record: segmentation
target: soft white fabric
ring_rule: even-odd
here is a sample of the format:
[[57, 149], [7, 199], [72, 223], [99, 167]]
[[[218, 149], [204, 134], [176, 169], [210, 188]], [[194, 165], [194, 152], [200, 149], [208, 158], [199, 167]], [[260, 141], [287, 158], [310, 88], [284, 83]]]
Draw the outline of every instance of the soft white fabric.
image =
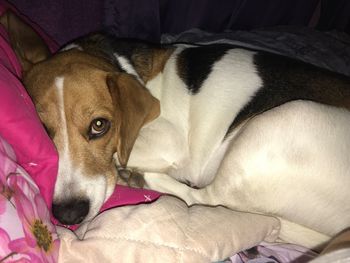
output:
[[247, 213], [237, 212], [221, 207], [193, 206], [189, 207], [182, 201], [172, 196], [163, 196], [155, 203], [121, 207], [106, 211], [95, 218], [92, 222], [84, 224], [74, 233], [64, 228], [59, 229], [61, 244], [59, 256], [59, 262], [85, 262], [125, 262], [129, 263], [136, 262], [165, 262], [169, 263], [174, 262], [210, 262], [222, 260], [239, 251], [254, 246], [263, 240], [268, 241], [274, 241], [279, 233], [280, 224], [278, 219], [271, 217]]

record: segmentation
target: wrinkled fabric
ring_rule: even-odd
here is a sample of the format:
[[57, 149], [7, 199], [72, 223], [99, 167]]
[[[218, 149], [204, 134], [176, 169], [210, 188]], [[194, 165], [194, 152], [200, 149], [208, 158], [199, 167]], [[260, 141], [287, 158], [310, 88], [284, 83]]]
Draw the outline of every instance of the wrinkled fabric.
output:
[[221, 43], [225, 43], [256, 50], [260, 50], [274, 53], [300, 60], [335, 72], [350, 76], [350, 36], [344, 33], [338, 32], [322, 32], [309, 28], [303, 27], [282, 26], [265, 29], [248, 31], [235, 31], [213, 34], [196, 29], [190, 30], [177, 35], [162, 35], [162, 43], [168, 43], [179, 42], [204, 44]]
[[234, 263], [287, 263], [291, 262], [296, 263], [306, 263], [318, 256], [318, 253], [306, 248], [294, 244], [272, 243], [263, 242], [257, 246], [253, 248], [239, 253], [231, 257], [229, 262]]
[[[0, 24], [0, 106], [1, 104], [0, 117], [1, 121], [0, 126], [0, 134], [13, 148], [16, 154], [18, 164], [26, 170], [37, 184], [48, 207], [51, 207], [53, 189], [57, 172], [58, 155], [52, 142], [46, 133], [37, 114], [30, 97], [27, 93], [20, 80], [22, 74], [20, 65], [15, 53], [10, 45], [8, 35], [4, 27]], [[10, 6], [0, 2], [0, 15], [9, 9], [16, 13]], [[55, 50], [55, 45], [50, 42], [49, 46]]]
[[104, 0], [104, 25], [110, 28], [114, 35], [121, 37], [137, 38], [158, 43], [162, 34], [177, 34], [193, 28], [197, 28], [211, 32], [219, 33], [229, 30], [248, 30], [271, 26], [282, 25], [308, 26], [319, 0], [310, 0], [306, 1], [302, 0], [267, 1], [253, 0], [223, 0], [219, 1], [205, 0], [198, 1], [180, 0], [175, 1], [171, 0], [150, 0], [146, 1], [130, 0]]
[[59, 240], [55, 229], [50, 220], [49, 211], [40, 193], [38, 188], [32, 179], [17, 162], [17, 157], [12, 147], [0, 136], [0, 262], [20, 262], [51, 263], [57, 263], [59, 247]]
[[319, 257], [310, 262], [311, 263], [330, 263], [328, 262], [337, 263], [349, 263], [350, 261], [350, 248], [342, 248], [344, 249], [339, 249], [326, 254], [322, 255]]
[[273, 242], [278, 236], [280, 224], [276, 218], [248, 213], [237, 212], [221, 207], [211, 207], [195, 205], [189, 208], [184, 202], [174, 197], [163, 196], [151, 204], [145, 204], [134, 206], [127, 206], [109, 210], [101, 214], [89, 223], [85, 223], [74, 233], [64, 228], [59, 229], [61, 244], [59, 262], [154, 262], [177, 263], [182, 262], [212, 262], [226, 259], [233, 254], [256, 245], [263, 240]]

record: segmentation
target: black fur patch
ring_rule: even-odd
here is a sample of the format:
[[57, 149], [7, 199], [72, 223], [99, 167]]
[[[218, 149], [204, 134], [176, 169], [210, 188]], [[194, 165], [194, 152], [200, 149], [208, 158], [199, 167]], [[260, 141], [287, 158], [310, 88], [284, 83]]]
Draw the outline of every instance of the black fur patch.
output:
[[[160, 45], [155, 44], [148, 42], [140, 40], [133, 39], [117, 38], [111, 35], [107, 32], [103, 32], [99, 33], [93, 33], [86, 37], [79, 39], [74, 42], [82, 47], [84, 51], [92, 55], [104, 58], [110, 63], [114, 65], [119, 70], [117, 71], [125, 72], [117, 60], [114, 54], [125, 57], [132, 65], [132, 66], [136, 67], [139, 65], [135, 65], [135, 56], [144, 57], [145, 60], [149, 59], [149, 57], [151, 50], [156, 48], [160, 48]], [[152, 61], [147, 61], [147, 66], [152, 66]]]
[[181, 79], [183, 80], [191, 94], [195, 94], [199, 92], [202, 84], [206, 79], [211, 72], [213, 64], [225, 55], [230, 48], [228, 45], [221, 45], [217, 45], [203, 46], [199, 47], [187, 48], [181, 52], [178, 56], [177, 61], [177, 72]]
[[258, 70], [259, 75], [263, 81], [263, 85], [251, 100], [238, 114], [229, 128], [226, 136], [238, 125], [243, 121], [268, 110], [294, 100], [308, 100], [334, 106], [350, 109], [350, 78], [346, 76], [329, 71], [300, 61], [277, 55], [262, 52], [258, 52], [254, 57], [254, 62]]

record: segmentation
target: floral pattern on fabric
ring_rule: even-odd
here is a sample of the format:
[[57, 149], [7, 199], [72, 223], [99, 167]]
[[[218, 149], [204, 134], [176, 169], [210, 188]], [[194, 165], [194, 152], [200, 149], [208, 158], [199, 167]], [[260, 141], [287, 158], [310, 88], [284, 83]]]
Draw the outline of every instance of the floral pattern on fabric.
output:
[[0, 262], [32, 262], [36, 263], [47, 262], [57, 262], [59, 246], [59, 240], [55, 229], [50, 220], [49, 211], [40, 193], [38, 188], [27, 173], [16, 163], [16, 157], [11, 147], [0, 136]]

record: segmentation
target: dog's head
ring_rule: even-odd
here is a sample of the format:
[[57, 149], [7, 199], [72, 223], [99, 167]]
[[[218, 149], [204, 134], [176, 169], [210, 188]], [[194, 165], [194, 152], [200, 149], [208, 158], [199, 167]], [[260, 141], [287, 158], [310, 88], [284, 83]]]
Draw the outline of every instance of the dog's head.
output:
[[140, 129], [145, 124], [159, 115], [159, 103], [134, 76], [118, 71], [114, 66], [105, 60], [78, 50], [70, 50], [58, 53], [49, 58], [49, 52], [43, 41], [30, 28], [11, 13], [7, 13], [3, 19], [6, 23], [12, 44], [21, 62], [24, 72], [24, 84], [33, 100], [40, 118], [56, 147], [59, 154], [59, 170], [54, 192], [53, 213], [62, 224], [73, 224], [90, 219], [96, 215], [103, 203], [113, 192], [118, 174], [113, 156], [117, 152], [119, 164], [126, 166], [132, 147]]

